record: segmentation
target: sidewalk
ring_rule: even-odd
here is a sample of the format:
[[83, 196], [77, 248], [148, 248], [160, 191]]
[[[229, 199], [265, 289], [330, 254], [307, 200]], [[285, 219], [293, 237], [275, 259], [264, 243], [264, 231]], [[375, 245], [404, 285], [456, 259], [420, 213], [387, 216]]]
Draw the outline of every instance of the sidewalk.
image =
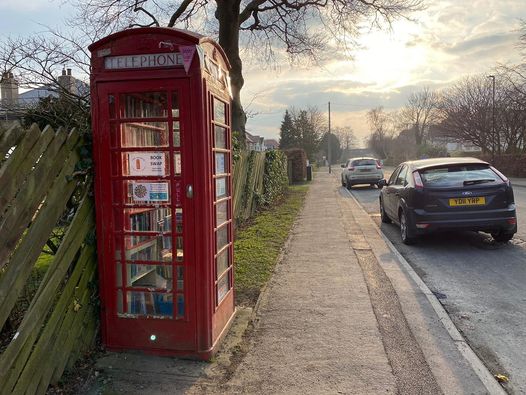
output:
[[483, 394], [488, 392], [469, 364], [465, 361], [422, 292], [402, 270], [397, 260], [378, 233], [372, 220], [338, 185], [336, 178], [324, 173], [316, 173], [303, 211], [295, 228], [286, 254], [263, 296], [257, 315], [257, 321], [248, 352], [231, 378], [221, 390], [226, 393], [297, 394], [306, 393], [383, 394], [390, 393], [413, 394], [464, 393]]

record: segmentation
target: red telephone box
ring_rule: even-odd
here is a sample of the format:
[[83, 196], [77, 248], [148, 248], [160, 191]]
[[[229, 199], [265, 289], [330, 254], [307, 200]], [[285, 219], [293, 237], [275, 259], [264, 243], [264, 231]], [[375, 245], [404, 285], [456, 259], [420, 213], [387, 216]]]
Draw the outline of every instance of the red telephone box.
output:
[[229, 63], [221, 47], [211, 39], [186, 31], [168, 28], [137, 28], [116, 33], [91, 45], [92, 61], [91, 89], [97, 230], [103, 342], [109, 350], [137, 349], [156, 354], [190, 355], [208, 359], [233, 319], [235, 310], [233, 291], [232, 174]]

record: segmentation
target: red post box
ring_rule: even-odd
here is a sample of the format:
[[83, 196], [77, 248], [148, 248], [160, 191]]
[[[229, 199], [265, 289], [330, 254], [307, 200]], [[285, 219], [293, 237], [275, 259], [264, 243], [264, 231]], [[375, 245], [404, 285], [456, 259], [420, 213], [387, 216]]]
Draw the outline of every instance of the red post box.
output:
[[135, 349], [157, 354], [174, 355], [190, 355], [205, 359], [210, 357], [232, 320], [235, 312], [233, 289], [231, 111], [229, 63], [221, 47], [211, 39], [187, 31], [168, 28], [137, 28], [113, 34], [91, 45], [92, 63], [91, 88], [97, 231], [103, 342], [109, 350]]

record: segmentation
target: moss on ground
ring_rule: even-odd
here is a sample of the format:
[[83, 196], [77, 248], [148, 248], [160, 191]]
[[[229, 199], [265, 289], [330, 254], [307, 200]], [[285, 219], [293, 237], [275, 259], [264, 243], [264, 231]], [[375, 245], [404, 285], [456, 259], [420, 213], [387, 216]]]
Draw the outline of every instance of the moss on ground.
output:
[[298, 214], [303, 205], [304, 199], [308, 189], [308, 185], [290, 186], [284, 198], [280, 203], [265, 211], [261, 212], [253, 219], [249, 225], [238, 230], [236, 240], [234, 244], [236, 304], [241, 305], [254, 305], [261, 290], [268, 281], [274, 269], [280, 251], [288, 237], [289, 233]]

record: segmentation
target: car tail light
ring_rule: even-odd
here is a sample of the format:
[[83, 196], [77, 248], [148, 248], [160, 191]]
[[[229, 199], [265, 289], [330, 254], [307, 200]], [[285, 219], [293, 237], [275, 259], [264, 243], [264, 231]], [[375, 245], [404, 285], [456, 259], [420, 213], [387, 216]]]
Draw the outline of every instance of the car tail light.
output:
[[424, 186], [420, 175], [418, 172], [419, 171], [414, 171], [413, 174], [413, 179], [415, 184], [415, 188], [418, 189], [423, 189]]
[[355, 168], [351, 166], [352, 167], [350, 167], [347, 169], [351, 171], [355, 170]]
[[431, 225], [427, 223], [417, 223], [416, 226], [419, 229], [425, 229], [429, 227]]
[[376, 168], [378, 169], [382, 169], [382, 164], [381, 166], [380, 162], [376, 161]]
[[508, 224], [513, 225], [517, 224], [517, 219], [515, 218], [508, 218], [507, 220]]

